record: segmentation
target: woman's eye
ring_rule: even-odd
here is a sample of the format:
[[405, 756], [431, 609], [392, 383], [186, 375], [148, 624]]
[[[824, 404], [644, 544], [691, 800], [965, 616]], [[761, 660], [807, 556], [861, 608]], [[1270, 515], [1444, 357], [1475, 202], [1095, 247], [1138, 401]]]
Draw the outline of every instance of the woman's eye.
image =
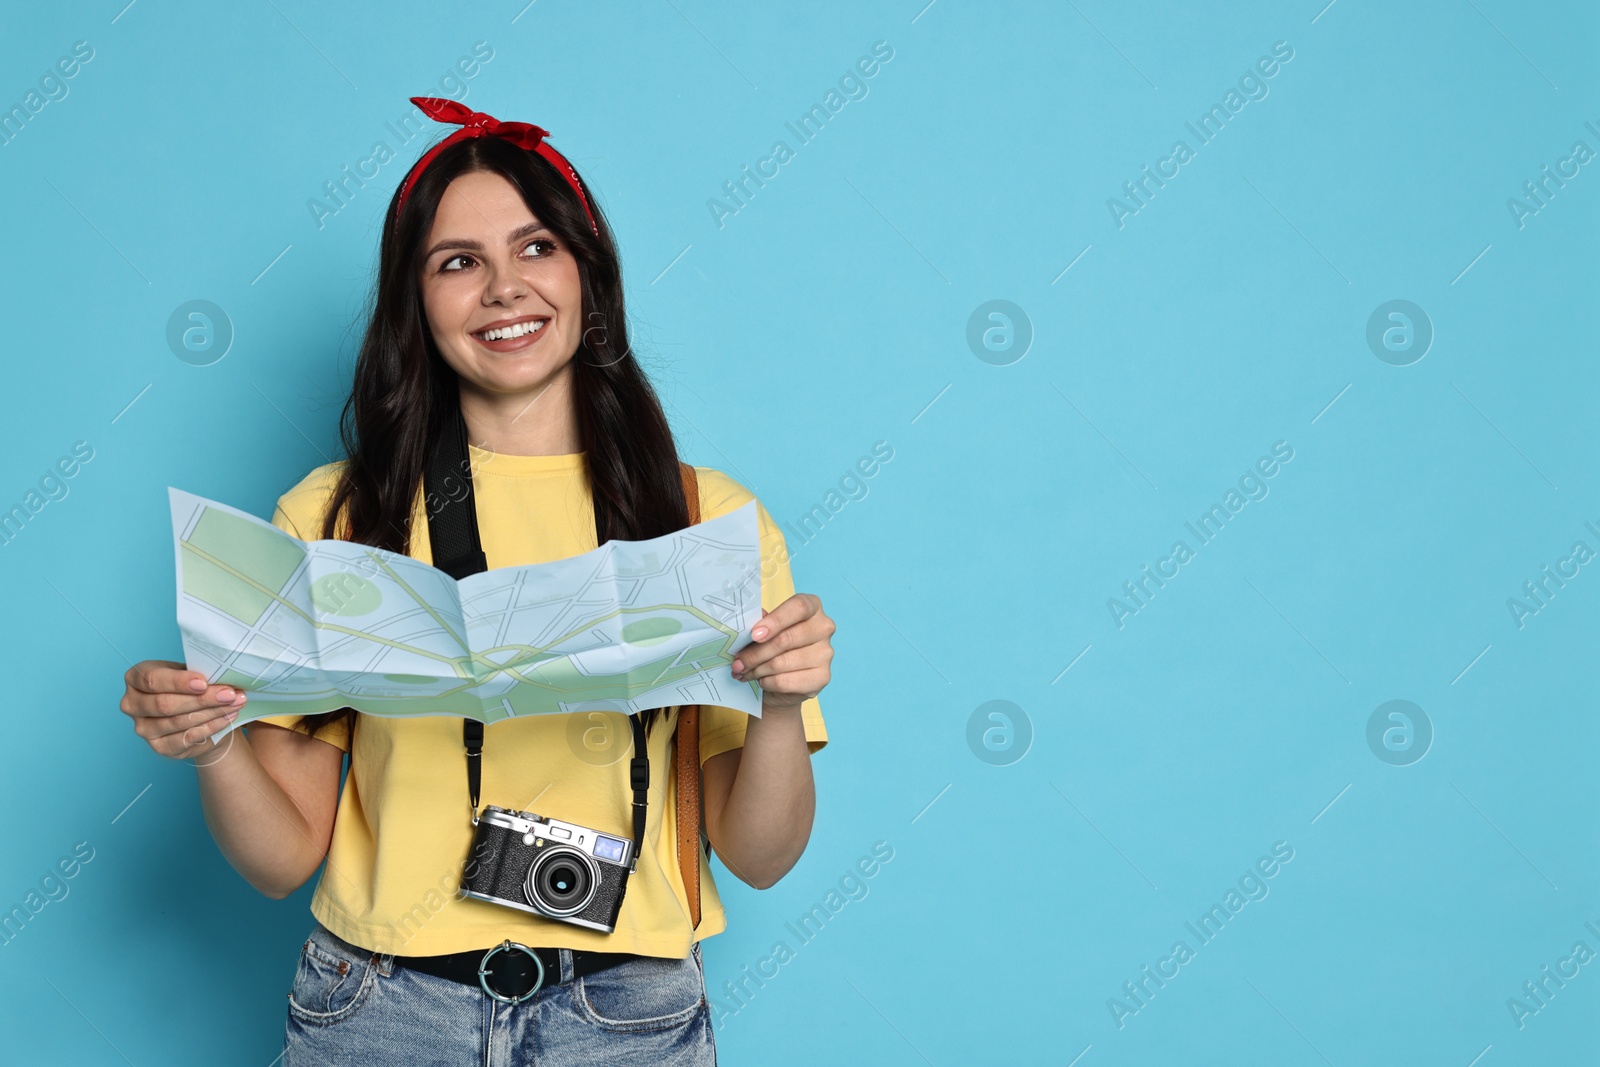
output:
[[[524, 253], [536, 246], [543, 246], [548, 250], [541, 254], [536, 254], [529, 258], [546, 258], [551, 254], [559, 250], [559, 246], [552, 240], [544, 238], [530, 240], [523, 248]], [[456, 272], [466, 269], [465, 265], [458, 268], [451, 265], [460, 261], [469, 266], [472, 261], [472, 257], [464, 253], [454, 255], [443, 261], [439, 267], [439, 273]]]

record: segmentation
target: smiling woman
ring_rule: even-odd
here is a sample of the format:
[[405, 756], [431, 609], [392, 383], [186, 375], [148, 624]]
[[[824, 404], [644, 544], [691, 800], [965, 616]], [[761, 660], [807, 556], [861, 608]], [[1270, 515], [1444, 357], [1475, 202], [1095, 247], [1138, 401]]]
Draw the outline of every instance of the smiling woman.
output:
[[[144, 661], [128, 671], [122, 709], [157, 753], [195, 760], [206, 821], [228, 861], [267, 896], [284, 898], [322, 868], [289, 997], [283, 1064], [487, 1062], [557, 1064], [709, 1064], [716, 1058], [698, 943], [727, 926], [707, 849], [750, 887], [771, 887], [794, 866], [808, 843], [816, 800], [809, 757], [828, 741], [816, 696], [829, 680], [834, 626], [815, 595], [795, 592], [782, 531], [757, 501], [762, 561], [761, 615], [731, 664], [735, 678], [759, 685], [761, 716], [715, 705], [520, 717], [483, 726], [439, 715], [386, 718], [341, 711], [260, 718], [217, 753], [204, 740], [234, 718], [249, 696], [169, 661]], [[535, 125], [501, 122], [451, 101], [417, 98], [419, 107], [462, 128], [424, 154], [386, 213], [373, 309], [340, 425], [347, 458], [315, 469], [279, 499], [273, 523], [300, 539], [339, 538], [412, 556], [452, 574], [571, 558], [613, 539], [646, 540], [733, 512], [756, 498], [722, 471], [682, 464], [660, 401], [629, 348], [620, 267], [609, 227], [581, 180]], [[365, 578], [339, 573], [313, 591], [314, 606], [354, 628], [375, 604]], [[626, 642], [649, 645], [669, 635], [648, 622], [625, 630]], [[608, 735], [632, 744], [612, 757]]]
[[448, 186], [439, 203], [418, 280], [431, 335], [443, 361], [457, 374], [460, 404], [470, 439], [499, 452], [518, 454], [561, 454], [579, 451], [576, 426], [551, 419], [529, 418], [499, 401], [510, 394], [528, 395], [549, 407], [570, 408], [573, 396], [573, 363], [566, 355], [578, 349], [584, 299], [577, 259], [544, 223], [534, 218], [515, 186], [496, 172], [477, 171], [463, 174]]

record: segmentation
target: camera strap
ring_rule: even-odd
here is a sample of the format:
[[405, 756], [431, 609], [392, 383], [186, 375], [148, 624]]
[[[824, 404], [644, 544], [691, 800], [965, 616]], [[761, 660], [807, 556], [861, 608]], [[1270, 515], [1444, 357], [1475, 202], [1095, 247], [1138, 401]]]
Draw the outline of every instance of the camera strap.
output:
[[[465, 422], [457, 402], [448, 404], [442, 434], [425, 473], [424, 499], [434, 566], [458, 580], [487, 570], [477, 519]], [[676, 738], [676, 765], [678, 837], [677, 852], [690, 907], [691, 926], [697, 927], [700, 920], [700, 781], [697, 705], [680, 706]], [[649, 780], [648, 747], [641, 715], [629, 714], [633, 745], [629, 778], [632, 791], [633, 869], [637, 867], [644, 840]], [[471, 812], [477, 816], [480, 797], [484, 724], [471, 718], [462, 720]], [[691, 525], [699, 521], [698, 483], [692, 465], [680, 464]]]

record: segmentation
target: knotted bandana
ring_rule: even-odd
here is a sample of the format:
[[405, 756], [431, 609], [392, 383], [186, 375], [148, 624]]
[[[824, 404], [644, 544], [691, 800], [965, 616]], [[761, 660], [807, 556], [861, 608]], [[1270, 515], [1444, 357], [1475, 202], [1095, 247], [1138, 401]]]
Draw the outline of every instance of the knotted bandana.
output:
[[544, 140], [549, 132], [536, 125], [520, 122], [502, 122], [484, 113], [475, 111], [458, 102], [444, 98], [412, 97], [410, 101], [436, 121], [461, 124], [461, 128], [453, 132], [421, 157], [411, 170], [402, 186], [396, 212], [397, 219], [414, 182], [430, 162], [445, 148], [461, 140], [484, 136], [497, 136], [540, 155], [553, 164], [578, 197], [589, 219], [593, 231], [598, 237], [598, 227], [576, 172], [565, 158]]

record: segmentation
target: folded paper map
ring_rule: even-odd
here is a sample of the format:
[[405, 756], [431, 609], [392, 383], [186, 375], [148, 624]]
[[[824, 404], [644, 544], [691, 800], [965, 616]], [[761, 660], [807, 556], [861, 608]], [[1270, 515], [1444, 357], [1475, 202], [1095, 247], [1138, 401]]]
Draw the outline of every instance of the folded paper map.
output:
[[250, 695], [238, 719], [213, 739], [264, 715], [319, 713], [348, 707], [379, 716], [450, 715], [493, 723], [510, 717], [598, 710], [625, 713], [705, 702], [760, 715], [760, 682], [736, 682], [729, 666], [762, 614], [758, 522], [754, 500], [727, 514], [651, 540], [610, 542], [582, 555], [542, 564], [491, 569], [459, 580], [408, 556], [340, 540], [303, 541], [246, 512], [169, 487], [177, 568], [177, 617], [188, 667]]

